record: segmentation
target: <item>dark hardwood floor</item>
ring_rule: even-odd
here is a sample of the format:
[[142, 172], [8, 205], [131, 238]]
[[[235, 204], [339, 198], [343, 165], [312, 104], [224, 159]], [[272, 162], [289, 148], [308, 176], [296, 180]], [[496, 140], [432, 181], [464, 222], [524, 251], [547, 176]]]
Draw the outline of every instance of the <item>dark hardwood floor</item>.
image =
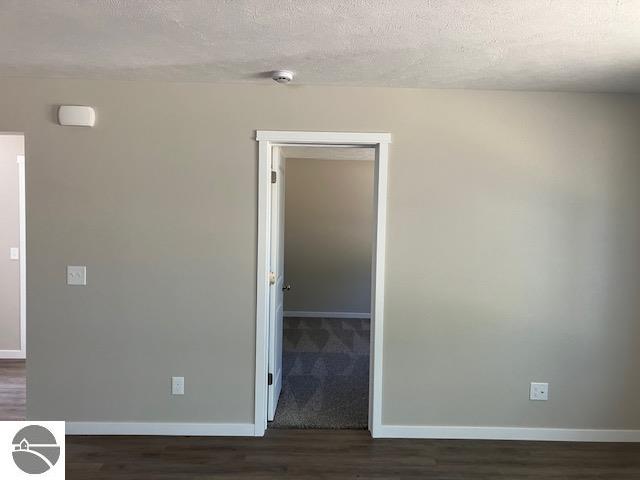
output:
[[26, 407], [26, 383], [25, 360], [6, 360], [2, 359], [0, 362], [0, 420], [24, 420]]
[[367, 431], [329, 430], [269, 430], [265, 438], [221, 437], [91, 437], [67, 436], [67, 479], [164, 479], [277, 479], [284, 478], [307, 479], [390, 479], [485, 480], [489, 479], [602, 480], [621, 480], [640, 479], [640, 444], [475, 441], [371, 439]]

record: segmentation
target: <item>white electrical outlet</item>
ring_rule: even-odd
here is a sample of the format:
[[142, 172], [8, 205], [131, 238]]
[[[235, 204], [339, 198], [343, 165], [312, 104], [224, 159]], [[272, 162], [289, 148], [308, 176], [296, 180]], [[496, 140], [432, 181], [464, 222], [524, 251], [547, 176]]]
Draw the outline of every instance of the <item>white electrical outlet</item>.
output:
[[548, 400], [549, 390], [549, 383], [532, 382], [530, 385], [530, 400], [544, 401]]
[[184, 387], [185, 389], [184, 381], [184, 377], [174, 377], [176, 376], [172, 377], [172, 394], [175, 395], [184, 395]]
[[86, 266], [67, 266], [67, 285], [86, 285]]

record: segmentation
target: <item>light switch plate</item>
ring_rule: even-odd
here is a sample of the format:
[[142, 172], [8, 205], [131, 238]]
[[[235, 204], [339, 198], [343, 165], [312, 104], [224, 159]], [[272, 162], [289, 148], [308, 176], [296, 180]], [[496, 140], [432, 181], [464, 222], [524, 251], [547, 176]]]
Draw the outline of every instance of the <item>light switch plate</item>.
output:
[[175, 395], [184, 395], [184, 377], [172, 377], [172, 394]]
[[10, 259], [13, 260], [19, 260], [19, 248], [17, 247], [10, 247]]
[[530, 383], [530, 400], [544, 401], [548, 400], [549, 384], [547, 383], [535, 382]]
[[86, 266], [67, 266], [67, 285], [86, 285]]

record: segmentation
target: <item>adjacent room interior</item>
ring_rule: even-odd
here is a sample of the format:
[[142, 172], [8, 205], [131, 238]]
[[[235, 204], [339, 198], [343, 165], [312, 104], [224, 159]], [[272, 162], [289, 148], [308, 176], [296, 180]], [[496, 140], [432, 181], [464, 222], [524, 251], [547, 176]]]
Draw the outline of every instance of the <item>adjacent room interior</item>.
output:
[[24, 136], [20, 134], [0, 134], [0, 318], [0, 420], [24, 420], [26, 411], [26, 370], [25, 366], [26, 346], [24, 299], [24, 286], [22, 282], [24, 275], [24, 221], [23, 217], [24, 201]]
[[282, 333], [283, 376], [282, 389], [271, 428], [309, 428], [366, 429], [368, 424], [372, 247], [374, 235], [374, 167], [375, 153], [374, 148], [306, 146], [302, 147], [282, 147], [280, 153], [286, 164], [285, 175], [276, 181], [284, 181], [284, 321]]

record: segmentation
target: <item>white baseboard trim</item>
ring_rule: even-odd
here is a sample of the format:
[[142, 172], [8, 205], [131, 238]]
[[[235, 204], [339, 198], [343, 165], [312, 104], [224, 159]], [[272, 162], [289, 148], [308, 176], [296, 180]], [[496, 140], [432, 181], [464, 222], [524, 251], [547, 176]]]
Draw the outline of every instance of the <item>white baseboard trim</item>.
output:
[[293, 317], [316, 318], [343, 318], [347, 319], [352, 318], [369, 318], [371, 317], [370, 313], [358, 312], [325, 312], [303, 311], [284, 311], [284, 317]]
[[0, 359], [25, 359], [26, 357], [25, 352], [21, 350], [0, 350]]
[[[640, 430], [569, 429], [512, 427], [428, 426], [380, 425], [374, 432], [374, 438], [452, 439], [495, 440], [560, 441], [587, 442], [640, 442]], [[254, 424], [244, 423], [235, 424], [213, 423], [162, 423], [140, 422], [66, 422], [66, 435], [153, 435], [176, 436], [254, 436]]]
[[154, 435], [177, 436], [254, 436], [254, 423], [246, 423], [229, 424], [223, 423], [162, 423], [140, 422], [66, 422], [66, 434], [71, 435]]
[[437, 439], [466, 439], [489, 440], [515, 440], [548, 441], [597, 442], [640, 442], [640, 430], [573, 429], [557, 428], [500, 427], [444, 426], [414, 426], [392, 425], [380, 425], [372, 435], [376, 438], [404, 438]]

